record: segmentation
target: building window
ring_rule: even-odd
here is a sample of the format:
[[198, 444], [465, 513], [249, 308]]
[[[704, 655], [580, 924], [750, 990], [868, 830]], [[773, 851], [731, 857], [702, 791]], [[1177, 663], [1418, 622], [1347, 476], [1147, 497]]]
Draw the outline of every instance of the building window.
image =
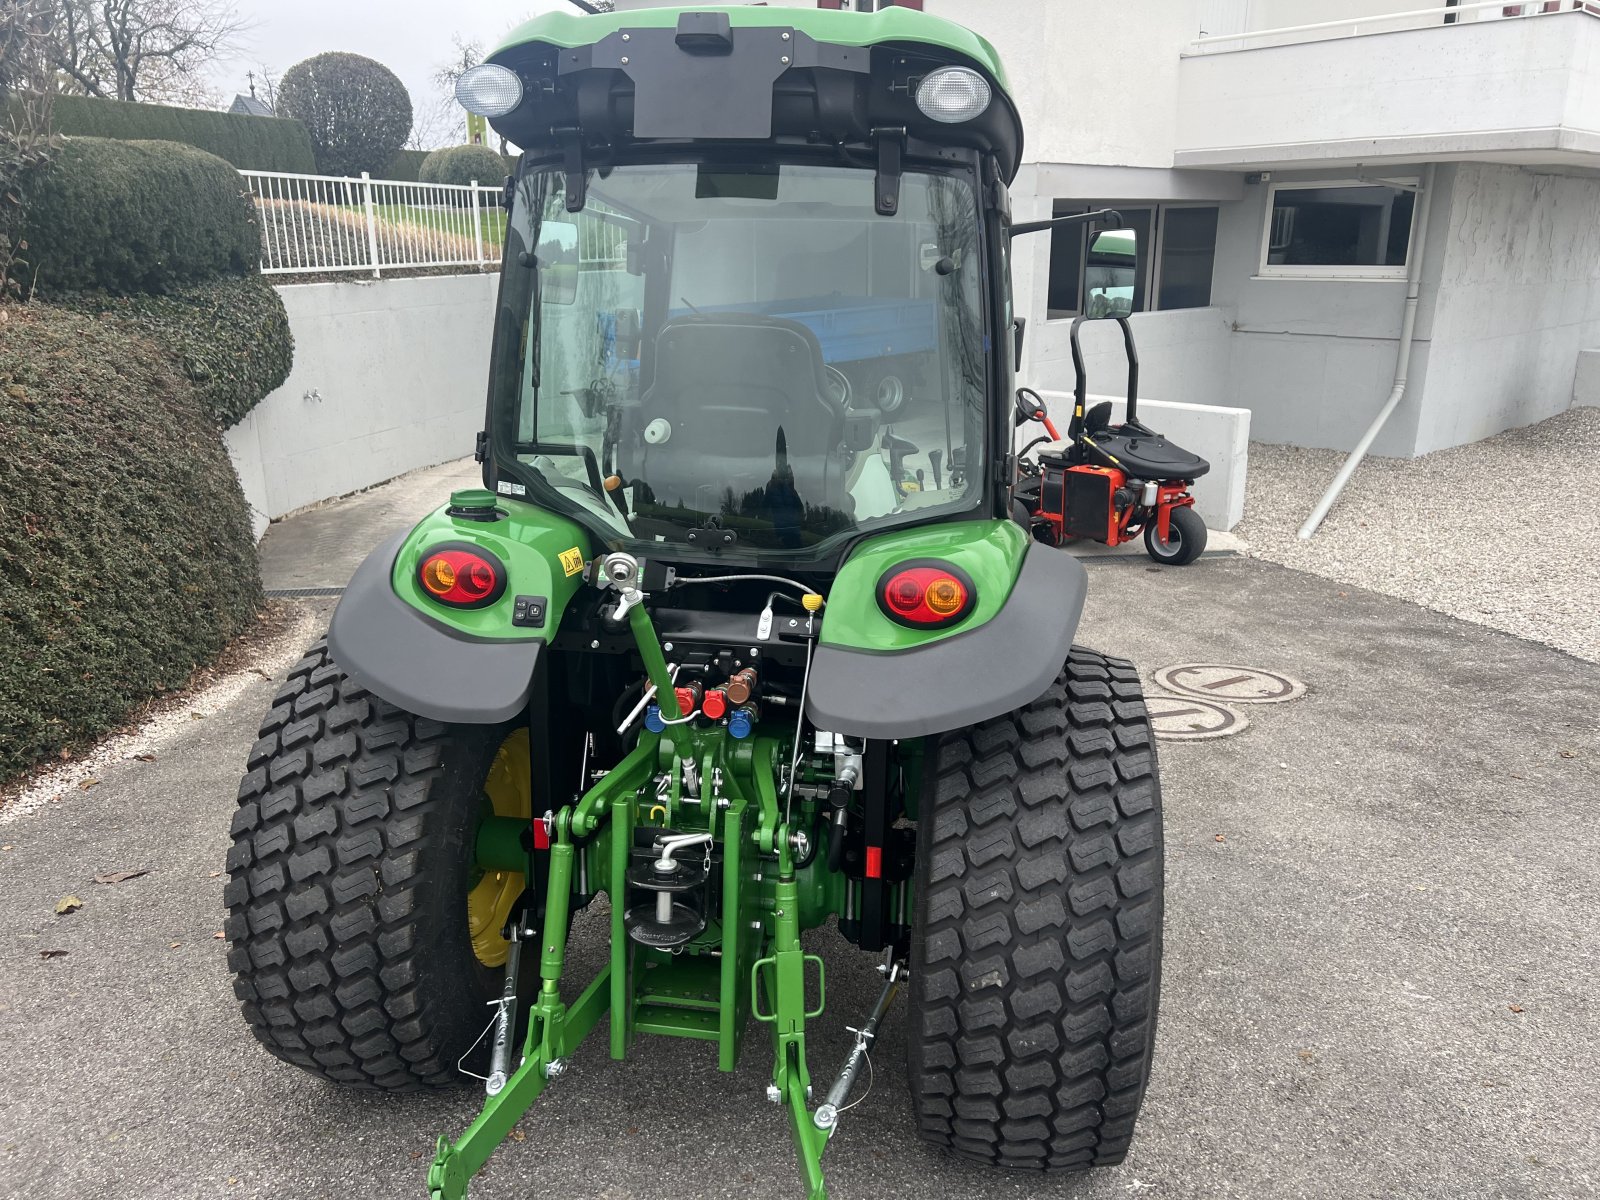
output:
[[1413, 191], [1403, 187], [1337, 181], [1272, 185], [1269, 193], [1268, 214], [1263, 232], [1260, 274], [1264, 276], [1339, 278], [1404, 278], [1412, 233]]
[[1158, 308], [1162, 310], [1205, 307], [1210, 303], [1219, 210], [1215, 207], [1178, 207], [1161, 210], [1161, 242], [1159, 250]]
[[1056, 202], [1053, 215], [1064, 216], [1113, 206], [1123, 215], [1123, 230], [1111, 231], [1072, 226], [1052, 230], [1048, 303], [1049, 319], [1071, 318], [1081, 313], [1096, 317], [1209, 305], [1215, 250], [1218, 210], [1215, 206], [1143, 205], [1124, 202]]
[[[1047, 308], [1049, 318], [1053, 319], [1074, 316], [1079, 310], [1083, 269], [1084, 229], [1076, 225], [1056, 228], [1050, 231], [1051, 238]], [[1058, 203], [1053, 208], [1053, 216], [1058, 217], [1078, 214], [1089, 210], [1085, 206]]]

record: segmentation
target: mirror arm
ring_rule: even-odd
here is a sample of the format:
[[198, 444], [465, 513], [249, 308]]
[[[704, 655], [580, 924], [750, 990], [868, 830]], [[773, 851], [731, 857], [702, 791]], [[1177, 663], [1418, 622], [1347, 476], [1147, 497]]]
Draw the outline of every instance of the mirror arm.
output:
[[1077, 224], [1101, 223], [1110, 228], [1120, 227], [1125, 223], [1122, 214], [1114, 209], [1103, 209], [1090, 212], [1057, 217], [1042, 221], [1024, 223], [1011, 226], [1008, 231], [1008, 235], [1013, 238], [1021, 235], [1059, 228]]
[[576, 128], [562, 127], [553, 131], [562, 142], [563, 166], [566, 176], [566, 210], [569, 214], [582, 212], [586, 205], [588, 183], [585, 169], [582, 136]]
[[908, 131], [903, 127], [880, 127], [873, 130], [877, 152], [877, 161], [875, 179], [875, 211], [882, 216], [894, 216], [898, 214], [903, 170], [902, 159]]

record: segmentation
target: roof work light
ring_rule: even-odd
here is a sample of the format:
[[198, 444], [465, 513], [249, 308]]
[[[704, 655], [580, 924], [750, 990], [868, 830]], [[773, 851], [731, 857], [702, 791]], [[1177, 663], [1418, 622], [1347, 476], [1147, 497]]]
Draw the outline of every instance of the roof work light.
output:
[[931, 120], [946, 124], [958, 124], [974, 119], [987, 109], [992, 99], [992, 90], [988, 82], [977, 72], [967, 67], [949, 66], [933, 71], [923, 79], [916, 92], [916, 104], [920, 111]]
[[510, 113], [520, 105], [524, 93], [521, 79], [513, 70], [496, 64], [482, 64], [463, 72], [457, 79], [455, 90], [457, 100], [468, 112], [488, 118], [497, 118]]

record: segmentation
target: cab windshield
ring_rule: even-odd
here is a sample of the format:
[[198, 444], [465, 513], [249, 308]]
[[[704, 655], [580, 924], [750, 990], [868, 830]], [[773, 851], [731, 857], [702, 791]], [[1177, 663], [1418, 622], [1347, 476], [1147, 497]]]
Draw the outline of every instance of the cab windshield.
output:
[[560, 171], [529, 174], [520, 183], [507, 236], [493, 387], [501, 462], [541, 500], [610, 531], [615, 545], [672, 543], [674, 553], [811, 559], [861, 532], [973, 510], [981, 501], [985, 370], [977, 212], [971, 186], [958, 175], [905, 173], [895, 216], [876, 213], [872, 170], [792, 164], [735, 167], [680, 163], [624, 166], [589, 175], [583, 211], [568, 212], [566, 178]]

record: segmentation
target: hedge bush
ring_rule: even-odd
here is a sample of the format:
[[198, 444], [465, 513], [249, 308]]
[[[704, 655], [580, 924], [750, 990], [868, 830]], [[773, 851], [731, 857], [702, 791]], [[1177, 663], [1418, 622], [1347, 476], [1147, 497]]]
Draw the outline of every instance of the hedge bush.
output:
[[148, 140], [177, 142], [212, 153], [238, 168], [311, 174], [316, 169], [311, 140], [306, 128], [299, 121], [77, 96], [60, 96], [54, 101], [54, 131], [69, 136], [142, 141]]
[[434, 151], [428, 155], [421, 165], [419, 173], [420, 182], [434, 184], [468, 185], [475, 181], [484, 185], [499, 185], [510, 171], [504, 158], [487, 147], [467, 144]]
[[328, 176], [355, 176], [366, 170], [374, 175], [402, 148], [412, 128], [413, 110], [408, 91], [394, 73], [377, 61], [351, 53], [327, 52], [297, 63], [284, 73], [277, 90], [278, 111], [303, 123], [309, 132], [319, 172]]
[[94, 288], [114, 293], [160, 293], [221, 274], [242, 274], [253, 271], [259, 262], [260, 236], [256, 210], [236, 171], [222, 159], [189, 146], [168, 142], [126, 142], [98, 139], [70, 139], [38, 179], [24, 226], [33, 273], [24, 283], [45, 297]]
[[251, 619], [262, 597], [248, 511], [219, 432], [195, 388], [170, 367], [163, 352], [117, 322], [39, 305], [10, 309], [0, 339], [0, 551], [0, 728], [0, 779], [13, 775], [65, 747], [116, 728], [151, 697], [182, 685], [197, 666], [209, 662]]
[[90, 293], [73, 299], [76, 310], [113, 319], [125, 327], [150, 339], [167, 352], [170, 360], [196, 388], [212, 419], [222, 429], [230, 428], [287, 379], [293, 360], [294, 343], [286, 311], [277, 292], [258, 276], [220, 278], [160, 296], [113, 297]]
[[420, 170], [423, 163], [429, 156], [431, 152], [416, 150], [400, 150], [382, 168], [380, 172], [373, 173], [373, 178], [405, 182], [420, 182]]

